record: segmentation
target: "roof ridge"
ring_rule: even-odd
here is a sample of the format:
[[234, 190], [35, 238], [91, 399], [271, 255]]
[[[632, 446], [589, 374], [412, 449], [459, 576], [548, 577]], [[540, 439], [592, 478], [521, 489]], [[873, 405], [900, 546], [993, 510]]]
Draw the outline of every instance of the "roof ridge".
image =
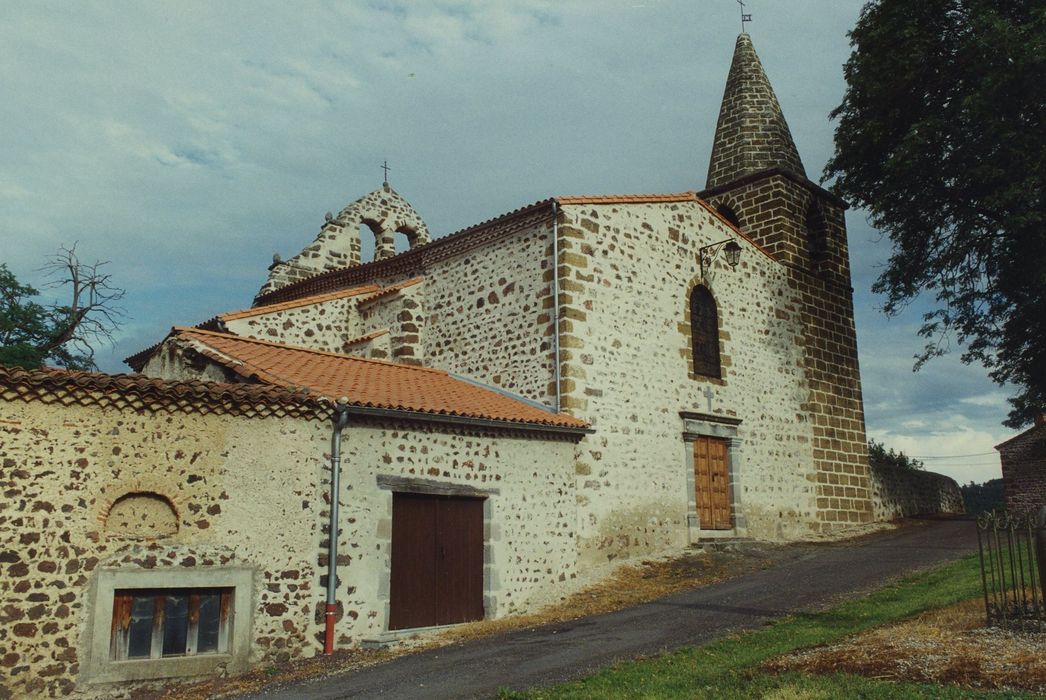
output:
[[690, 201], [697, 197], [696, 191], [691, 190], [675, 193], [614, 194], [608, 195], [558, 195], [551, 198], [562, 204], [603, 203], [617, 202], [624, 203], [641, 203], [648, 202], [653, 203], [671, 201]]
[[425, 281], [425, 276], [417, 276], [413, 278], [381, 288], [373, 293], [357, 301], [357, 307], [361, 307], [379, 299], [415, 285], [419, 284]]
[[380, 285], [370, 283], [333, 292], [323, 292], [283, 302], [277, 302], [219, 314], [212, 318], [224, 321], [232, 320], [279, 311], [342, 298], [361, 295], [381, 289]]
[[192, 334], [201, 334], [207, 337], [215, 337], [234, 340], [267, 346], [295, 350], [321, 356], [326, 356], [362, 362], [389, 366], [444, 375], [448, 375], [447, 371], [436, 368], [423, 367], [390, 361], [331, 352], [308, 347], [270, 341], [229, 333], [224, 333], [189, 327], [174, 326], [171, 333]]

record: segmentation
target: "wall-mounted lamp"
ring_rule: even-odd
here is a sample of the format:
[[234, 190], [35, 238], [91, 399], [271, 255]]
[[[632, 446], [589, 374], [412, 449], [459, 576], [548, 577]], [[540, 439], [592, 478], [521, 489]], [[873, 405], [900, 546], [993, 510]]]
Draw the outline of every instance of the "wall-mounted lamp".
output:
[[710, 269], [712, 265], [721, 253], [725, 255], [726, 261], [733, 270], [738, 264], [742, 248], [734, 239], [730, 238], [700, 248], [698, 252], [700, 264], [700, 270], [703, 278], [706, 274], [706, 270]]

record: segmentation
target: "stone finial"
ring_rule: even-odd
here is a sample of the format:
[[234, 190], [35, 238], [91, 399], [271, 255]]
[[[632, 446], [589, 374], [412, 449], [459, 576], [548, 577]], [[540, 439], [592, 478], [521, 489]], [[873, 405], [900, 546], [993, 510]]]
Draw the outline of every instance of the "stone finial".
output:
[[747, 33], [742, 33], [738, 37], [725, 89], [710, 160], [706, 188], [712, 188], [729, 183], [745, 175], [780, 167], [805, 178], [804, 168], [775, 94]]

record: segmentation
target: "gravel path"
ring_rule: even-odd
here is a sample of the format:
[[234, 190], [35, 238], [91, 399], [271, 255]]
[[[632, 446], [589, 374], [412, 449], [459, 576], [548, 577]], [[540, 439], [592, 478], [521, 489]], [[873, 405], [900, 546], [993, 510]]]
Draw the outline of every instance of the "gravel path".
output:
[[340, 698], [483, 698], [493, 696], [499, 687], [522, 689], [580, 678], [617, 661], [712, 641], [732, 631], [762, 627], [767, 621], [794, 612], [815, 610], [835, 601], [875, 588], [891, 578], [958, 558], [977, 550], [974, 522], [964, 519], [934, 519], [844, 543], [798, 545], [788, 548], [788, 555], [769, 569], [612, 613], [493, 637], [396, 658], [390, 662], [341, 675], [292, 686], [270, 688], [255, 698], [329, 700]]

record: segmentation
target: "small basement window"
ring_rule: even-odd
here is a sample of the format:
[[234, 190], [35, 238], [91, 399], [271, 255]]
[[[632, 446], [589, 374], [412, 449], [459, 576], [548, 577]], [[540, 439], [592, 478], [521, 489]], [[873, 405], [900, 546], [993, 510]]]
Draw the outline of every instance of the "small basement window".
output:
[[228, 653], [231, 637], [233, 588], [169, 588], [165, 589], [122, 589], [114, 591], [110, 654], [110, 660], [154, 659]]
[[203, 567], [139, 569], [99, 568], [91, 596], [94, 605], [87, 606], [89, 643], [84, 659], [87, 683], [104, 683], [219, 674], [231, 675], [248, 670], [252, 633], [255, 571], [244, 567]]

